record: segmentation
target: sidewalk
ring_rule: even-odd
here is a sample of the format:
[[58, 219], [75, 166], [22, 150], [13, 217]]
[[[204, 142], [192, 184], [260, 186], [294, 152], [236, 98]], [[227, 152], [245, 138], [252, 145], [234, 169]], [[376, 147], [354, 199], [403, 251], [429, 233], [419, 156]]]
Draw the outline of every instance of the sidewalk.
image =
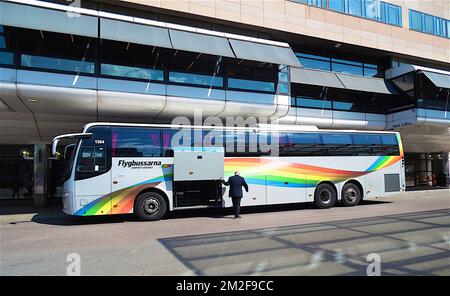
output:
[[440, 186], [436, 186], [422, 185], [418, 185], [420, 186], [408, 187], [406, 189], [407, 192], [414, 191], [430, 191], [435, 190], [450, 189], [450, 186], [444, 187]]
[[0, 200], [0, 223], [11, 223], [30, 222], [34, 216], [38, 214], [53, 217], [62, 215], [62, 205], [60, 199], [51, 199], [48, 207], [38, 209], [33, 206], [31, 199], [24, 199], [20, 200]]

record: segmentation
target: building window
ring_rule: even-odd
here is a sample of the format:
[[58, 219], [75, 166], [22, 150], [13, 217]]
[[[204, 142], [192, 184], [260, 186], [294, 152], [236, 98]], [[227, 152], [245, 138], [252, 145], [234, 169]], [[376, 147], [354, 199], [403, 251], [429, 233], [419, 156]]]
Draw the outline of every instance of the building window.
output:
[[410, 20], [409, 19], [410, 29], [420, 31], [422, 30], [422, 17], [421, 13], [411, 10], [410, 11], [409, 10], [410, 14], [409, 16]]
[[300, 53], [296, 53], [299, 60], [305, 68], [316, 69], [320, 70], [331, 71], [348, 74], [363, 76], [368, 76], [372, 77], [378, 75], [378, 69], [377, 65], [341, 59], [327, 57], [308, 54]]
[[362, 15], [361, 6], [361, 0], [347, 0], [348, 6], [348, 14], [356, 16], [360, 16]]
[[354, 16], [368, 19], [397, 26], [402, 26], [402, 10], [400, 6], [395, 5], [377, 0], [291, 0], [293, 1], [304, 4], [322, 8], [331, 10]]
[[105, 40], [103, 40], [99, 51], [100, 67], [100, 71], [101, 75], [108, 76], [149, 81], [164, 81], [163, 58], [166, 53], [162, 48], [152, 47], [131, 43]]
[[409, 9], [409, 28], [412, 30], [434, 35], [447, 38], [450, 38], [449, 26], [450, 22], [449, 20]]
[[25, 67], [45, 69], [58, 71], [90, 74], [94, 74], [95, 70], [95, 63], [91, 62], [58, 58], [21, 54], [21, 66]]
[[[233, 59], [228, 59], [226, 66], [227, 67], [228, 85], [228, 89], [245, 90], [271, 93], [275, 93], [279, 72], [276, 65], [265, 63], [261, 63], [250, 61], [241, 61]], [[283, 87], [279, 90], [284, 91]]]
[[122, 65], [105, 64], [101, 63], [101, 74], [103, 75], [121, 77], [127, 78], [142, 79], [148, 81], [164, 81], [164, 72], [161, 70], [149, 69], [137, 67], [124, 66]]
[[20, 52], [20, 57], [17, 62], [23, 67], [41, 69], [52, 71], [86, 74], [91, 75], [95, 73], [95, 42], [92, 38], [80, 36], [18, 28], [14, 28], [14, 34], [16, 46], [16, 51]]
[[311, 97], [292, 97], [294, 106], [299, 107], [309, 108], [318, 109], [332, 109], [332, 102], [328, 100], [324, 99], [320, 99]]
[[363, 76], [363, 63], [357, 63], [349, 61], [339, 60], [335, 59], [331, 59], [333, 60], [331, 64], [332, 71], [347, 74], [351, 74], [356, 75]]
[[13, 65], [14, 63], [14, 53], [12, 52], [13, 48], [11, 46], [11, 40], [10, 35], [6, 35], [5, 29], [1, 24], [0, 27], [0, 65]]
[[[379, 2], [375, 0], [365, 0], [364, 3], [364, 7], [365, 17], [369, 19], [376, 20], [377, 20], [379, 13]], [[336, 1], [339, 2], [341, 1]]]
[[337, 0], [328, 0], [328, 8], [331, 10], [339, 12], [344, 12], [345, 8], [344, 1], [339, 1], [341, 0], [335, 1]]
[[223, 79], [223, 71], [221, 65], [221, 57], [204, 54], [172, 50], [169, 54], [168, 62], [169, 68], [169, 82], [173, 83], [182, 84], [194, 85], [206, 87], [218, 87], [220, 88], [224, 86]]
[[297, 84], [295, 83], [291, 85], [291, 106], [294, 107], [307, 109], [328, 110], [363, 113], [380, 114], [386, 114], [390, 113], [392, 109], [408, 106], [414, 108], [414, 98], [410, 98], [405, 96], [392, 95], [357, 91], [332, 88], [326, 88], [318, 86], [314, 86], [303, 84]]
[[0, 51], [0, 64], [5, 65], [13, 65], [14, 61], [14, 54], [12, 52]]

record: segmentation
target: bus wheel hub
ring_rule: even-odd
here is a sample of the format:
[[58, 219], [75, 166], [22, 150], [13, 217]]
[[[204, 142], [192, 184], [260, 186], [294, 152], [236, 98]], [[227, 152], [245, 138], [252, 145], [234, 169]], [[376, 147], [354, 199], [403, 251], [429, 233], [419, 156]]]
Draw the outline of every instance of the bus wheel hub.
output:
[[331, 200], [331, 195], [332, 193], [328, 190], [327, 189], [323, 190], [320, 194], [320, 198], [321, 200], [324, 204], [328, 204]]
[[160, 206], [158, 200], [157, 200], [153, 198], [149, 198], [144, 201], [143, 205], [145, 212], [149, 214], [153, 214], [159, 211]]
[[348, 188], [345, 192], [345, 195], [346, 199], [352, 202], [356, 199], [356, 194], [357, 196], [356, 190], [352, 188]]

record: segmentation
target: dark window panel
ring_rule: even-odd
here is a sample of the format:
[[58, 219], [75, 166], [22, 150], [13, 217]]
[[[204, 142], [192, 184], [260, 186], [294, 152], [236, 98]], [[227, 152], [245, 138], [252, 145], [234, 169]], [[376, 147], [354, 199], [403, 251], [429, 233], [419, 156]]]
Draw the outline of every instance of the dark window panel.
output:
[[13, 65], [14, 63], [14, 54], [11, 52], [0, 51], [0, 64], [9, 65]]
[[128, 128], [119, 128], [112, 128], [112, 140], [111, 149], [112, 157], [158, 157], [162, 156], [161, 137], [161, 133], [160, 129], [150, 129]]

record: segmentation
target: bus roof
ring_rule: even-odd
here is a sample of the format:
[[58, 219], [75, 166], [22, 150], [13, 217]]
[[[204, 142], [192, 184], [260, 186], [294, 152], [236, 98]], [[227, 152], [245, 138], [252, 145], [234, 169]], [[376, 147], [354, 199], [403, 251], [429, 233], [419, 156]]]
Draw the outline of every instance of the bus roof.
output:
[[126, 123], [98, 122], [93, 122], [85, 125], [83, 131], [86, 132], [90, 128], [94, 126], [112, 126], [135, 127], [143, 127], [166, 128], [185, 128], [187, 127], [195, 129], [215, 129], [220, 130], [253, 131], [264, 131], [268, 132], [272, 131], [287, 132], [340, 132], [363, 133], [383, 133], [388, 134], [399, 133], [396, 131], [381, 131], [359, 130], [341, 130], [323, 129], [319, 129], [314, 126], [282, 125], [273, 124], [273, 125], [268, 124], [263, 126], [259, 125], [254, 127], [239, 127], [217, 126], [188, 125], [170, 124], [148, 124]]

